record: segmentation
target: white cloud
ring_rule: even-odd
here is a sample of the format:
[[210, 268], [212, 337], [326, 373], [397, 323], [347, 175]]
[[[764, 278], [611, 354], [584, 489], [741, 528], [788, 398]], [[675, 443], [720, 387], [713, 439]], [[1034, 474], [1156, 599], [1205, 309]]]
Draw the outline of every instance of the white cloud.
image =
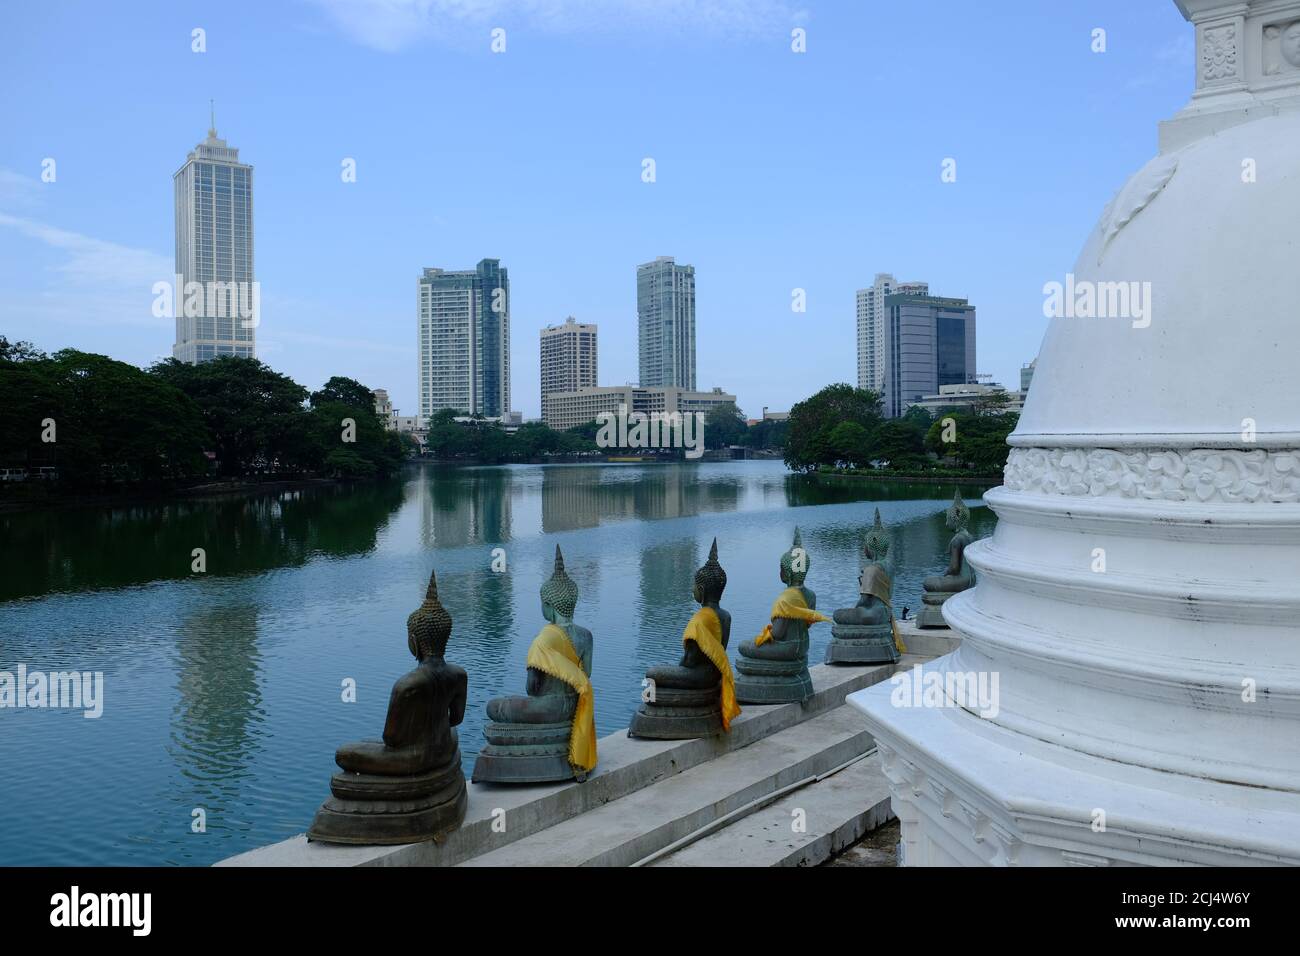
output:
[[429, 38], [448, 40], [471, 28], [524, 26], [556, 33], [582, 33], [641, 32], [658, 29], [749, 37], [782, 30], [806, 21], [807, 13], [784, 0], [307, 0], [324, 10], [337, 27], [363, 45], [389, 53]]
[[25, 176], [5, 168], [0, 168], [0, 207], [17, 208], [30, 208], [39, 204], [42, 185], [37, 179]]
[[96, 239], [31, 220], [0, 213], [0, 224], [67, 254], [67, 259], [54, 268], [64, 279], [73, 283], [138, 289], [142, 299], [146, 304], [152, 301], [151, 285], [160, 280], [171, 281], [174, 269], [170, 258], [148, 250], [134, 248]]

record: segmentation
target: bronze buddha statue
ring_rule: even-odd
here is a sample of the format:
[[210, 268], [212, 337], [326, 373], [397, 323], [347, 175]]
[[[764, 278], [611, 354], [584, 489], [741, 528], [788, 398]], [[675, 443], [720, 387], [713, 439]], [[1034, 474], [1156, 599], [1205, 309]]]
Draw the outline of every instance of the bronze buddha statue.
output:
[[892, 580], [886, 563], [890, 542], [881, 521], [880, 512], [876, 508], [874, 524], [867, 534], [864, 549], [867, 562], [859, 576], [859, 601], [854, 607], [837, 610], [833, 613], [832, 639], [827, 648], [825, 662], [829, 664], [848, 664], [893, 663], [899, 659], [902, 644], [898, 636], [891, 605]]
[[487, 704], [488, 721], [484, 730], [487, 742], [476, 761], [472, 777], [475, 782], [530, 783], [585, 779], [596, 764], [596, 743], [594, 719], [594, 697], [590, 681], [594, 640], [590, 631], [572, 622], [578, 596], [577, 584], [567, 575], [561, 551], [557, 544], [552, 577], [541, 587], [542, 612], [547, 622], [533, 640], [527, 656], [526, 695], [495, 698]]
[[942, 615], [941, 607], [950, 596], [974, 586], [974, 575], [964, 556], [965, 549], [973, 539], [967, 528], [970, 518], [970, 510], [961, 499], [958, 489], [946, 514], [946, 526], [955, 532], [948, 545], [949, 564], [943, 575], [928, 576], [923, 582], [923, 606], [916, 618], [918, 628], [942, 628], [948, 626]]
[[741, 712], [735, 698], [734, 681], [726, 650], [730, 635], [731, 615], [719, 605], [726, 583], [726, 573], [718, 561], [717, 542], [714, 538], [707, 561], [694, 575], [693, 598], [700, 605], [683, 632], [683, 654], [678, 664], [652, 667], [646, 671], [647, 696], [643, 705], [633, 717], [628, 732], [629, 736], [656, 739], [688, 739], [715, 735], [729, 730], [731, 721]]
[[810, 567], [810, 558], [802, 547], [800, 533], [796, 527], [791, 548], [781, 556], [779, 577], [787, 587], [772, 605], [770, 622], [758, 636], [741, 644], [737, 661], [736, 697], [740, 702], [760, 704], [802, 702], [812, 695], [813, 687], [807, 664], [810, 624], [831, 619], [815, 611], [817, 595], [803, 584]]
[[349, 844], [401, 844], [439, 838], [462, 823], [468, 798], [455, 728], [463, 718], [467, 696], [467, 674], [461, 667], [447, 663], [444, 657], [453, 619], [439, 602], [435, 574], [431, 574], [423, 604], [407, 618], [408, 648], [418, 661], [416, 668], [399, 678], [393, 686], [381, 741], [363, 741], [342, 745], [336, 752], [336, 762], [341, 769], [331, 780], [331, 796], [320, 808], [307, 834], [309, 840]]

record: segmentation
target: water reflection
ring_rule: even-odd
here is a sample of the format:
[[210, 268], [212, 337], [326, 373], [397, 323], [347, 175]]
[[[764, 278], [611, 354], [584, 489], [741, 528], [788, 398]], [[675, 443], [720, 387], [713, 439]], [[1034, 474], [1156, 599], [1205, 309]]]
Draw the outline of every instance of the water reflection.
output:
[[73, 508], [0, 515], [0, 540], [4, 541], [3, 573], [0, 577], [0, 601], [41, 594], [127, 586], [192, 577], [193, 549], [205, 549], [206, 574], [220, 577], [302, 565], [315, 554], [345, 556], [373, 551], [380, 530], [402, 505], [404, 494], [401, 481], [354, 485], [336, 485], [243, 497], [221, 497], [104, 508]]
[[511, 522], [515, 472], [505, 468], [485, 468], [463, 469], [429, 466], [415, 472], [421, 477], [414, 485], [421, 513], [423, 540], [426, 547], [458, 547], [473, 543], [500, 543], [510, 539], [512, 532]]

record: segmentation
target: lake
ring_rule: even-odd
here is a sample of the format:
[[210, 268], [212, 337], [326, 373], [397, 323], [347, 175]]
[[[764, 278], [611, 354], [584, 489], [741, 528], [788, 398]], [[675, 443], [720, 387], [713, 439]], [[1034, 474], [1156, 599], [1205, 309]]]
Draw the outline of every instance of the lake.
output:
[[[542, 624], [538, 593], [559, 544], [581, 593], [575, 619], [593, 631], [597, 731], [602, 737], [625, 727], [639, 703], [644, 670], [680, 656], [682, 630], [693, 611], [691, 582], [715, 535], [729, 583], [722, 604], [733, 616], [732, 647], [759, 632], [780, 589], [777, 566], [797, 524], [810, 560], [809, 585], [824, 613], [856, 602], [862, 543], [877, 506], [892, 535], [895, 607], [920, 607], [920, 581], [946, 565], [944, 513], [953, 485], [839, 482], [790, 475], [778, 461], [636, 465], [570, 465], [451, 468], [413, 466], [391, 481], [266, 494], [0, 515], [0, 670], [103, 672], [103, 714], [94, 720], [73, 709], [0, 709], [0, 865], [200, 865], [303, 832], [328, 792], [334, 749], [344, 741], [380, 736], [392, 681], [415, 665], [406, 647], [405, 617], [420, 604], [431, 568], [437, 570], [441, 599], [455, 621], [446, 657], [469, 671], [469, 705], [459, 733], [467, 775], [481, 745], [485, 703], [495, 695], [524, 692], [526, 649]], [[979, 501], [984, 485], [963, 486], [976, 538], [990, 534], [995, 518]], [[814, 626], [810, 663], [821, 662], [831, 628]], [[197, 548], [205, 551], [206, 572], [191, 571]], [[356, 683], [356, 702], [342, 701], [345, 680]], [[205, 817], [206, 832], [192, 832], [196, 809]], [[505, 572], [492, 569], [497, 548], [503, 549]]]

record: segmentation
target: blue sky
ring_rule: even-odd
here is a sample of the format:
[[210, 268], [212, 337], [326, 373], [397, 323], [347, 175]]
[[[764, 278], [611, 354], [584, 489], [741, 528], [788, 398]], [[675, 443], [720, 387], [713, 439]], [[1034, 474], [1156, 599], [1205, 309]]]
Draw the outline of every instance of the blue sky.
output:
[[[511, 276], [514, 407], [538, 415], [537, 329], [570, 316], [600, 325], [600, 384], [636, 380], [635, 265], [664, 254], [697, 267], [698, 383], [734, 391], [747, 414], [786, 407], [832, 381], [855, 381], [854, 292], [881, 271], [930, 282], [932, 293], [968, 297], [978, 308], [978, 369], [1013, 387], [1042, 338], [1043, 283], [1065, 276], [1107, 199], [1155, 152], [1156, 124], [1184, 105], [1193, 85], [1193, 34], [1170, 0], [395, 0], [115, 4], [54, 1], [6, 6], [0, 16], [0, 333], [48, 348], [76, 347], [144, 365], [171, 352], [173, 321], [151, 316], [152, 284], [173, 274], [172, 175], [207, 131], [209, 98], [215, 99], [218, 132], [255, 168], [256, 272], [263, 289], [259, 357], [311, 388], [339, 373], [388, 390], [404, 413], [416, 412], [415, 283], [422, 267], [469, 268], [482, 257], [500, 258]], [[792, 28], [806, 29], [807, 53], [790, 52]], [[807, 313], [791, 312], [792, 289], [806, 289]], [[957, 182], [940, 182], [941, 163], [957, 160]], [[643, 158], [656, 160], [657, 182], [641, 182]], [[193, 28], [206, 30], [206, 53], [191, 52]], [[1106, 29], [1106, 53], [1091, 52], [1093, 29]], [[356, 159], [357, 182], [341, 181], [343, 159]], [[505, 29], [505, 53], [490, 51], [493, 28]], [[43, 159], [56, 160], [56, 182], [41, 182]]]

